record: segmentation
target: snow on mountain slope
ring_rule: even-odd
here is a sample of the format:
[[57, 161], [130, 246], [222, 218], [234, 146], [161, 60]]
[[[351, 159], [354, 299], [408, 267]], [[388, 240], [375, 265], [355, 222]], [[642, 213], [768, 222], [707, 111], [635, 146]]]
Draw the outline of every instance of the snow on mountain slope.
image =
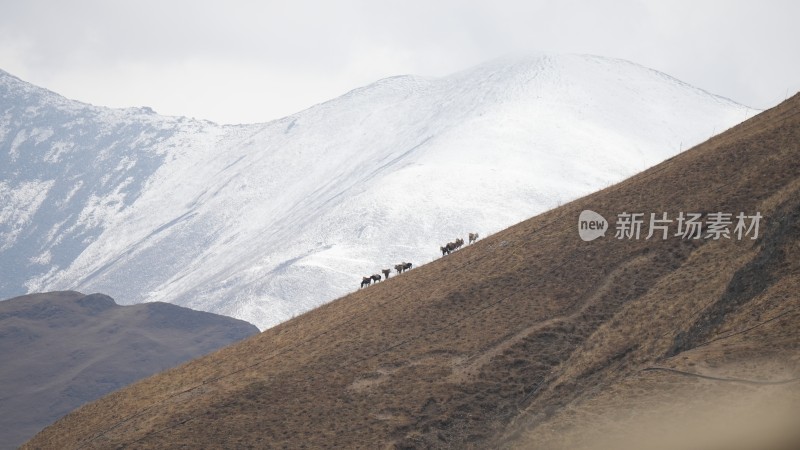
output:
[[661, 73], [624, 61], [591, 56], [542, 55], [531, 58], [497, 60], [441, 79], [404, 76], [385, 79], [286, 118], [260, 125], [224, 126], [178, 118], [164, 118], [143, 110], [110, 110], [78, 104], [22, 84], [6, 74], [0, 84], [5, 112], [0, 127], [0, 197], [5, 205], [0, 211], [1, 264], [15, 275], [2, 286], [6, 297], [23, 284], [30, 291], [65, 289], [106, 292], [127, 304], [160, 300], [243, 319], [265, 328], [357, 288], [362, 277], [406, 260], [418, 265], [439, 256], [439, 246], [471, 231], [489, 234], [566, 201], [609, 185], [657, 163], [752, 115], [753, 110], [687, 85]]
[[88, 245], [95, 241], [117, 214], [133, 204], [153, 174], [174, 152], [173, 148], [205, 141], [200, 124], [181, 119], [160, 117], [145, 108], [121, 110], [99, 108], [68, 100], [53, 93], [30, 85], [0, 70], [0, 271], [0, 297], [8, 297], [25, 292], [24, 284], [34, 277], [68, 267]]

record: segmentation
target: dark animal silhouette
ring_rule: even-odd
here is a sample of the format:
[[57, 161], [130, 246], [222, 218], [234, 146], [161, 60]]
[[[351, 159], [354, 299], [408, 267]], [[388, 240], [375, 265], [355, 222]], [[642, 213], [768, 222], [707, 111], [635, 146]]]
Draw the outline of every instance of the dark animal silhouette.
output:
[[469, 244], [471, 244], [475, 242], [479, 238], [479, 234], [477, 233], [469, 233]]
[[443, 246], [439, 248], [442, 252], [443, 256], [444, 256], [460, 248], [464, 243], [463, 239], [457, 238], [454, 242], [450, 242]]
[[370, 277], [363, 277], [362, 280], [361, 284], [361, 288], [366, 287], [364, 286], [369, 286], [372, 280], [372, 278]]
[[391, 269], [382, 269], [382, 272], [384, 276], [384, 279], [388, 279], [391, 271]]
[[394, 266], [398, 274], [402, 273], [403, 271], [408, 270], [412, 268], [412, 263], [409, 263], [403, 262]]
[[370, 278], [376, 283], [377, 283], [381, 281], [381, 275], [377, 274], [373, 274]]

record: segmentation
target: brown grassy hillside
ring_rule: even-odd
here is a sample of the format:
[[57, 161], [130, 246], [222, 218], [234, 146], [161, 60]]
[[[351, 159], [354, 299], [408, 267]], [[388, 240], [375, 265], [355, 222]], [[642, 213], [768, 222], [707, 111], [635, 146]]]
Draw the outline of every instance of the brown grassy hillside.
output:
[[[670, 386], [686, 395], [720, 385], [746, 385], [747, 380], [786, 381], [800, 376], [799, 351], [800, 224], [800, 95], [690, 150], [624, 182], [531, 219], [430, 264], [338, 300], [224, 350], [153, 377], [86, 406], [47, 428], [29, 443], [27, 448], [160, 448], [164, 447], [263, 448], [428, 448], [560, 447], [581, 438], [580, 428], [599, 429], [631, 419], [608, 413], [630, 411], [631, 405], [659, 406], [658, 395], [673, 399]], [[578, 214], [585, 209], [595, 210], [613, 222], [618, 213], [741, 212], [763, 214], [759, 239], [616, 240], [612, 234], [589, 243], [578, 239]], [[719, 378], [714, 380], [663, 370], [667, 368]]]

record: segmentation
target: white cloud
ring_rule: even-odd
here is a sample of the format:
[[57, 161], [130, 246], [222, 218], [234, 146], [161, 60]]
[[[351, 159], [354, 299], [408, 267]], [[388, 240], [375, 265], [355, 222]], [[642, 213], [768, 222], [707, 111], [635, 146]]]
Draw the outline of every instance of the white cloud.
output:
[[624, 58], [661, 70], [697, 86], [756, 107], [767, 107], [800, 89], [800, 33], [793, 20], [800, 15], [800, 3], [789, 1], [652, 1], [630, 0], [582, 2], [578, 1], [383, 1], [347, 0], [335, 2], [185, 1], [105, 1], [97, 0], [4, 2], [0, 19], [0, 67], [34, 83], [76, 99], [109, 106], [151, 106], [160, 113], [200, 117], [222, 122], [264, 121], [286, 115], [382, 77], [400, 74], [443, 75], [510, 52], [532, 50], [597, 54]]

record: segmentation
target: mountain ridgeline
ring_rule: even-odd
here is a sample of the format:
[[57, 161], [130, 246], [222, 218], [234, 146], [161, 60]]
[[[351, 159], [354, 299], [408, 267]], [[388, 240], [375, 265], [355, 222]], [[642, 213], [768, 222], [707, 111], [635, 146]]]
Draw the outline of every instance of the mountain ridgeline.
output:
[[[800, 94], [634, 177], [509, 227], [449, 255], [373, 286], [350, 294], [269, 329], [252, 338], [143, 381], [83, 407], [48, 427], [23, 448], [386, 448], [580, 448], [600, 446], [592, 432], [610, 439], [615, 432], [639, 431], [638, 448], [797, 449], [796, 408], [783, 415], [773, 402], [770, 410], [777, 420], [725, 428], [718, 434], [710, 427], [684, 435], [677, 428], [666, 426], [670, 440], [664, 441], [635, 424], [679, 398], [668, 416], [688, 419], [699, 410], [690, 403], [712, 393], [712, 405], [729, 406], [722, 398], [769, 395], [797, 401], [800, 375], [800, 182]], [[718, 212], [761, 217], [759, 232], [743, 236], [684, 238], [674, 221], [667, 238], [614, 236], [624, 212], [676, 219], [682, 213], [697, 213], [709, 227]], [[606, 236], [586, 243], [578, 236], [578, 218], [583, 210], [593, 210], [614, 224]], [[680, 436], [691, 436], [692, 446], [675, 442]], [[747, 428], [749, 440], [736, 435]]]
[[160, 301], [236, 317], [266, 328], [356, 289], [363, 276], [406, 260], [417, 266], [437, 258], [441, 245], [472, 230], [487, 235], [565, 202], [616, 183], [753, 115], [751, 109], [692, 87], [666, 75], [625, 61], [580, 55], [542, 55], [521, 59], [501, 59], [442, 78], [402, 76], [382, 80], [288, 117], [264, 124], [225, 126], [197, 120], [159, 116], [148, 108], [108, 109], [74, 102], [0, 72], [0, 267], [0, 297], [62, 289], [107, 293], [123, 304]]

